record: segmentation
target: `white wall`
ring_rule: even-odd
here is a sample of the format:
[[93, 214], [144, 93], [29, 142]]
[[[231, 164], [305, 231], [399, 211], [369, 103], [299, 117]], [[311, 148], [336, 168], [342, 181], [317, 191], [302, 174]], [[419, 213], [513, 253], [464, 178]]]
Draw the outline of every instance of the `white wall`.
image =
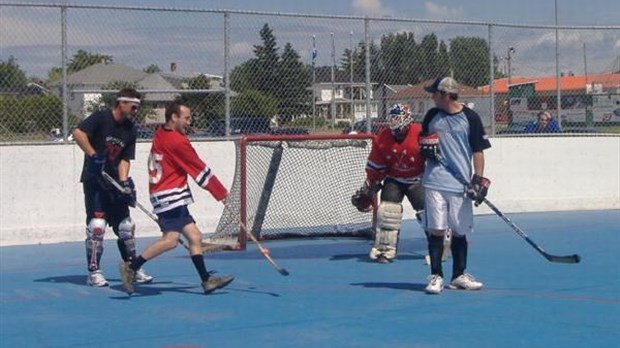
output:
[[[486, 152], [487, 167], [486, 174], [492, 181], [488, 198], [504, 212], [517, 212], [604, 209], [620, 209], [620, 137], [563, 137], [501, 138], [491, 139], [493, 147]], [[0, 146], [0, 246], [22, 244], [49, 243], [84, 240], [85, 219], [82, 189], [78, 181], [83, 159], [82, 151], [74, 144], [52, 144], [48, 145]], [[233, 142], [194, 142], [197, 152], [213, 169], [227, 187], [231, 187], [235, 163], [235, 152]], [[223, 206], [197, 187], [191, 182], [196, 203], [189, 208], [204, 233], [214, 232]], [[149, 207], [146, 164], [150, 143], [139, 143], [137, 149], [137, 155], [131, 172], [138, 189], [138, 200]], [[157, 225], [140, 212], [134, 212], [138, 236], [159, 236]], [[491, 213], [486, 207], [476, 208], [476, 213]], [[410, 207], [405, 210], [407, 219], [414, 217]]]

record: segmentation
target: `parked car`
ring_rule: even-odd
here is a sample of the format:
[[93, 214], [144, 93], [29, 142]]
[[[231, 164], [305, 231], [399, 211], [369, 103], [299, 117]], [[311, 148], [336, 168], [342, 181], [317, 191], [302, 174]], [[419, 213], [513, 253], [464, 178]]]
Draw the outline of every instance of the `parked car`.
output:
[[[270, 119], [263, 117], [231, 117], [230, 122], [230, 136], [254, 134], [271, 134], [284, 135], [309, 134], [309, 130], [306, 128], [271, 128]], [[225, 119], [217, 119], [211, 123], [204, 135], [208, 135], [212, 137], [216, 137], [225, 136]]]
[[137, 139], [152, 139], [154, 135], [155, 131], [160, 124], [136, 124], [137, 135]]
[[[271, 132], [270, 123], [270, 119], [265, 117], [230, 117], [230, 135], [232, 136], [236, 135], [255, 134], [268, 134]], [[225, 119], [222, 118], [212, 121], [207, 131], [213, 136], [226, 136], [226, 128]]]

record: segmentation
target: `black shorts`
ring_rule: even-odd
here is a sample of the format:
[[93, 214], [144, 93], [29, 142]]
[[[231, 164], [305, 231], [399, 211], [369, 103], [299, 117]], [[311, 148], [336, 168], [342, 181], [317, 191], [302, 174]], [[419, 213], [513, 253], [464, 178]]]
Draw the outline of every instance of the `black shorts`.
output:
[[129, 208], [126, 203], [118, 200], [118, 195], [112, 191], [113, 187], [109, 188], [105, 187], [96, 180], [88, 180], [83, 182], [83, 189], [85, 198], [86, 220], [87, 226], [91, 219], [96, 217], [100, 218], [104, 218], [113, 229], [114, 233], [118, 235], [118, 226], [124, 219], [130, 216]]
[[162, 233], [171, 232], [173, 231], [181, 233], [184, 227], [191, 223], [195, 223], [195, 221], [189, 212], [187, 206], [185, 205], [157, 214], [158, 218], [158, 223], [160, 227]]
[[390, 178], [386, 178], [384, 181], [381, 193], [381, 200], [390, 202], [401, 203], [406, 195], [414, 210], [419, 211], [424, 209], [424, 188], [419, 181], [412, 184], [405, 184]]

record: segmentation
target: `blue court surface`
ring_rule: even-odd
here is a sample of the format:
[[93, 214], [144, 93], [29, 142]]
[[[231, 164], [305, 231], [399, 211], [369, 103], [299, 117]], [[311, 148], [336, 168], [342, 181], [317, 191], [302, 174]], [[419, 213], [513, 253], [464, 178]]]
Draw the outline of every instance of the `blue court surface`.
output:
[[[407, 221], [402, 234], [398, 259], [390, 264], [370, 263], [367, 258], [370, 241], [354, 239], [285, 240], [265, 242], [273, 258], [291, 273], [286, 277], [276, 273], [251, 244], [245, 252], [224, 252], [206, 255], [208, 268], [222, 274], [233, 274], [237, 279], [227, 288], [204, 296], [197, 275], [184, 249], [180, 247], [145, 264], [147, 271], [156, 277], [153, 284], [139, 286], [131, 298], [121, 291], [118, 270], [119, 255], [113, 237], [106, 241], [103, 270], [111, 284], [110, 288], [92, 288], [85, 285], [85, 260], [83, 243], [0, 247], [0, 347], [412, 347], [620, 347], [620, 210], [595, 211], [509, 214], [513, 221], [549, 253], [563, 255], [578, 253], [583, 257], [580, 264], [561, 264], [548, 262], [495, 215], [476, 216], [476, 231], [469, 238], [469, 271], [486, 284], [482, 290], [475, 292], [445, 289], [441, 295], [426, 295], [423, 291], [429, 271], [423, 261], [426, 245], [421, 229], [414, 221]], [[447, 278], [452, 273], [450, 259], [443, 265]], [[138, 251], [154, 239], [138, 239]]]

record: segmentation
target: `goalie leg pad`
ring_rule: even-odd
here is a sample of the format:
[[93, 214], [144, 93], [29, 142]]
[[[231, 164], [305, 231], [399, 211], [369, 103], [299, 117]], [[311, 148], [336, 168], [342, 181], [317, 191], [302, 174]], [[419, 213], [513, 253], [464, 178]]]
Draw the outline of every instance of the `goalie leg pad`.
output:
[[380, 229], [389, 230], [400, 230], [402, 219], [403, 211], [403, 207], [401, 203], [390, 202], [388, 201], [383, 201], [379, 206], [377, 213], [378, 225]]
[[89, 270], [92, 271], [99, 269], [100, 260], [103, 252], [103, 239], [106, 229], [107, 221], [102, 218], [91, 218], [85, 231], [86, 235], [85, 245], [88, 265], [89, 263]]
[[129, 258], [124, 261], [128, 261], [135, 258], [136, 248], [135, 240], [134, 236], [135, 234], [135, 224], [131, 217], [127, 217], [119, 223], [118, 230], [118, 236], [124, 247], [125, 254]]
[[402, 204], [387, 201], [383, 201], [379, 206], [377, 213], [378, 220], [374, 243], [369, 255], [371, 259], [375, 260], [381, 255], [390, 261], [396, 257], [403, 210]]

